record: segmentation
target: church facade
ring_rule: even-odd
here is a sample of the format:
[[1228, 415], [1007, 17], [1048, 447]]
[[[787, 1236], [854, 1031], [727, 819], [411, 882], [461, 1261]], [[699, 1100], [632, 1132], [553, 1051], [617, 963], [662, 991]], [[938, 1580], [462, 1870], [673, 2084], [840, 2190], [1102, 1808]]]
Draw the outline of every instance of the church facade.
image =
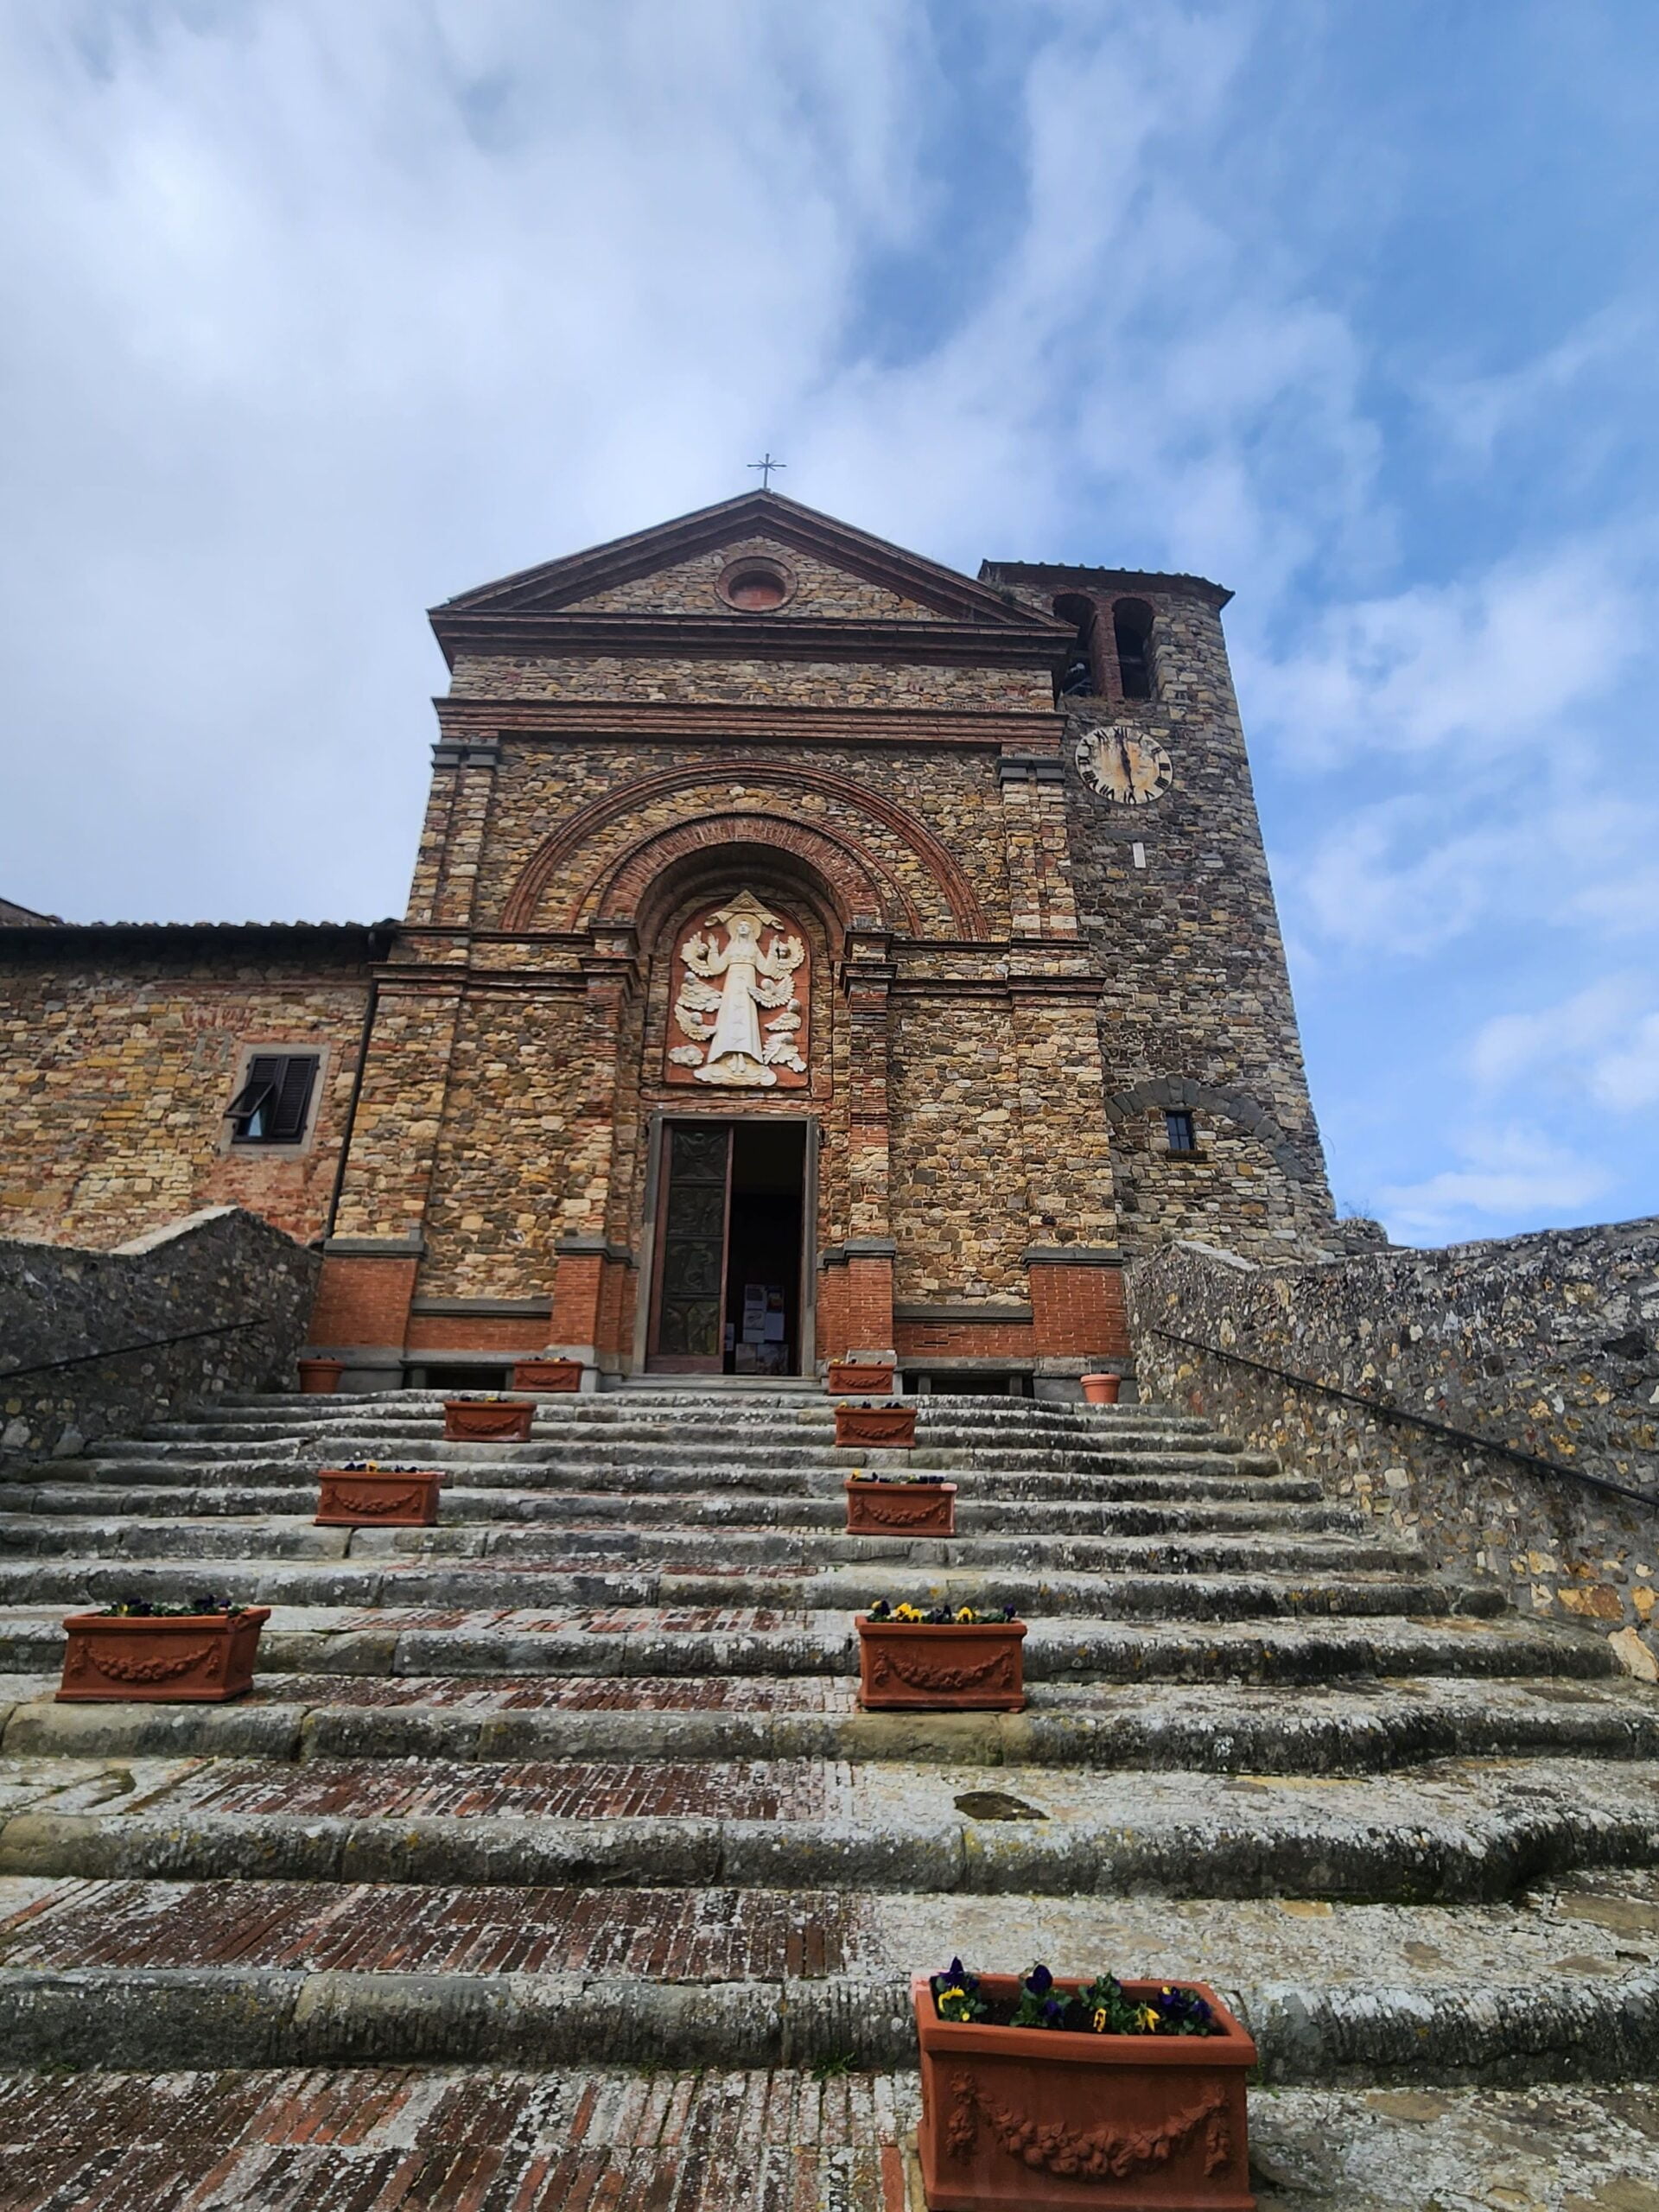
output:
[[1176, 1236], [1277, 1255], [1320, 1249], [1333, 1224], [1219, 617], [1228, 594], [1200, 579], [1014, 562], [963, 576], [766, 491], [467, 593], [432, 613], [450, 671], [408, 912], [398, 924], [144, 928], [0, 916], [0, 1232], [110, 1244], [210, 1203], [241, 1202], [323, 1249], [312, 1348], [346, 1361], [347, 1388], [494, 1379], [513, 1357], [558, 1346], [602, 1384], [632, 1372], [809, 1374], [829, 1355], [893, 1347], [912, 1378], [1067, 1395], [1084, 1369], [1124, 1364], [1123, 1263]]

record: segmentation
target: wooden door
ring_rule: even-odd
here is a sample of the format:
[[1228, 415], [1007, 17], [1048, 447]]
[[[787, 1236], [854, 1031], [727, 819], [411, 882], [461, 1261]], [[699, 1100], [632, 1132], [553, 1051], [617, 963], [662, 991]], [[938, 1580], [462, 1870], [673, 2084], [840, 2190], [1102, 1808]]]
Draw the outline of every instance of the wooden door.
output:
[[671, 1122], [664, 1128], [648, 1366], [664, 1372], [718, 1373], [725, 1367], [725, 1295], [730, 1202], [732, 1126], [723, 1122]]

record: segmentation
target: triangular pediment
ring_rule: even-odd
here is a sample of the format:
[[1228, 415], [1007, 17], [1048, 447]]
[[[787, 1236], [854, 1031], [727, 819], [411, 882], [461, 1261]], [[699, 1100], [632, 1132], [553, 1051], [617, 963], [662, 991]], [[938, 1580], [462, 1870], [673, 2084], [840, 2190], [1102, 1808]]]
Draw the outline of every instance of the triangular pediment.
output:
[[717, 620], [729, 612], [720, 594], [721, 580], [736, 563], [770, 558], [785, 573], [787, 596], [774, 612], [781, 619], [871, 622], [955, 622], [1042, 637], [1056, 626], [1000, 590], [770, 492], [750, 493], [622, 538], [523, 571], [461, 594], [432, 611], [440, 638], [454, 619], [544, 619], [555, 615]]

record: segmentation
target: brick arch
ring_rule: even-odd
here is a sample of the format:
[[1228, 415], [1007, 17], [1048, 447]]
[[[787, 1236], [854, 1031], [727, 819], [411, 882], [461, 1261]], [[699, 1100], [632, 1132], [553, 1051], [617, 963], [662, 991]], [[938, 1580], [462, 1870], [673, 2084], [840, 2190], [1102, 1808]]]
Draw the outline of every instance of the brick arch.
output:
[[1152, 1109], [1200, 1108], [1231, 1122], [1245, 1134], [1266, 1144], [1286, 1177], [1295, 1182], [1307, 1182], [1310, 1172], [1277, 1117], [1249, 1095], [1176, 1077], [1150, 1077], [1105, 1098], [1107, 1119], [1120, 1125]]
[[920, 931], [920, 917], [910, 896], [861, 847], [816, 824], [810, 828], [756, 810], [703, 816], [640, 838], [604, 876], [593, 879], [573, 901], [561, 926], [575, 930], [588, 916], [621, 922], [637, 920], [642, 899], [652, 885], [676, 863], [702, 855], [713, 861], [721, 847], [756, 846], [791, 857], [815, 872], [827, 887], [843, 925]]
[[990, 935], [983, 912], [965, 872], [931, 831], [906, 808], [843, 776], [807, 766], [783, 767], [745, 759], [728, 762], [716, 760], [658, 772], [631, 780], [580, 809], [545, 837], [523, 868], [504, 906], [499, 927], [508, 932], [529, 929], [546, 887], [561, 865], [608, 823], [639, 807], [683, 791], [739, 777], [747, 785], [797, 791], [810, 791], [838, 801], [877, 821], [905, 842], [938, 885], [963, 938], [982, 940]]

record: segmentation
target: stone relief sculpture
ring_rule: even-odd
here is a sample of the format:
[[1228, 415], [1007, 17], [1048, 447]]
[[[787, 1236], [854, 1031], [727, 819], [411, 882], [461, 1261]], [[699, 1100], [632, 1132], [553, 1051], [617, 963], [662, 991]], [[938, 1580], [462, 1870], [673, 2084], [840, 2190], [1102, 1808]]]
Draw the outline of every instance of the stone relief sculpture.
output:
[[676, 953], [680, 978], [671, 1022], [672, 1036], [696, 1041], [671, 1042], [668, 1053], [670, 1079], [734, 1088], [767, 1088], [805, 1077], [806, 1011], [802, 995], [807, 953], [803, 940], [751, 893], [746, 890], [728, 904], [700, 918], [682, 937]]

